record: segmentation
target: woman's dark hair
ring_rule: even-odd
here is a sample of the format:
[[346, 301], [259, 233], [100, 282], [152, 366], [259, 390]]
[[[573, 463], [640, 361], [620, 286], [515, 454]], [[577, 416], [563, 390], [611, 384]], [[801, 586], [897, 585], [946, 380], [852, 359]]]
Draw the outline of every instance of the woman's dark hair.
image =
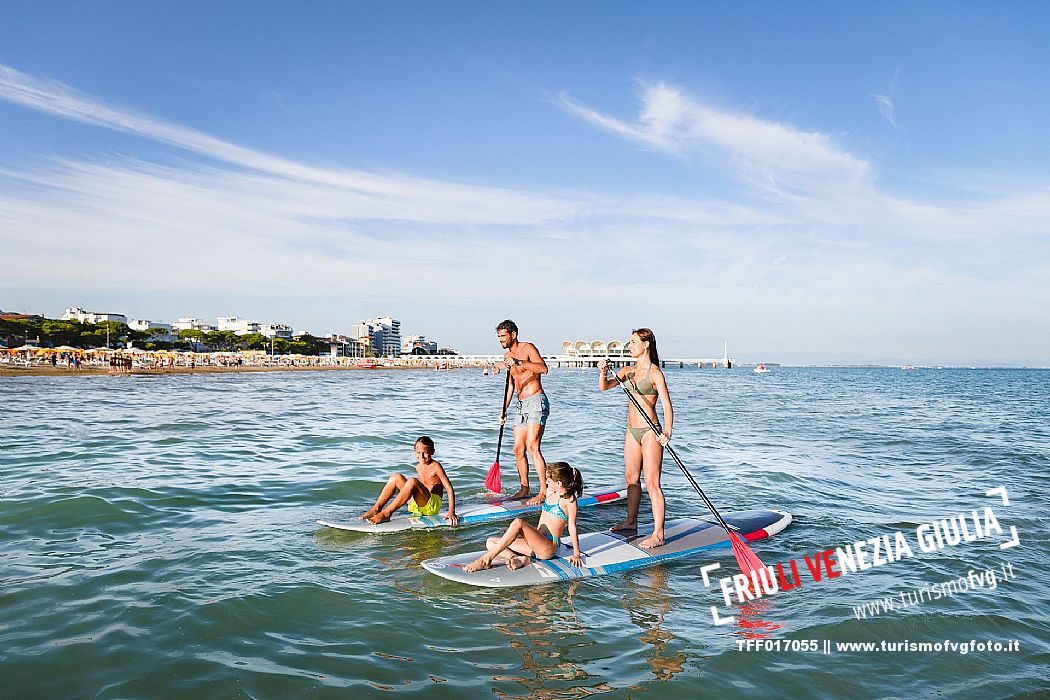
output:
[[511, 319], [506, 319], [499, 324], [496, 328], [496, 331], [504, 330], [510, 333], [518, 334], [518, 328], [516, 324]]
[[648, 342], [648, 354], [650, 362], [660, 368], [660, 363], [655, 336], [650, 328], [640, 328], [632, 331], [632, 334], [637, 334], [642, 341]]
[[582, 495], [583, 489], [583, 481], [582, 476], [579, 470], [570, 466], [567, 462], [555, 462], [547, 464], [547, 470], [553, 480], [563, 485], [567, 489], [569, 500], [575, 500]]
[[415, 444], [420, 444], [420, 443], [429, 448], [429, 449], [432, 454], [436, 452], [434, 441], [428, 436], [424, 435], [417, 439]]

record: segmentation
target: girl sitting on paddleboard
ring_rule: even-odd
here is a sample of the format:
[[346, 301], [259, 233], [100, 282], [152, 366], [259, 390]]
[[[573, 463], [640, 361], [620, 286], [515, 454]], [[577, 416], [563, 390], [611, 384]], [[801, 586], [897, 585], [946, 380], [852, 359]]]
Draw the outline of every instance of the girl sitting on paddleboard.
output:
[[[442, 494], [447, 491], [449, 498], [448, 514], [444, 518], [454, 526], [458, 524], [459, 518], [455, 512], [455, 491], [441, 463], [432, 458], [435, 451], [435, 444], [431, 438], [424, 435], [415, 442], [416, 468], [416, 476], [407, 478], [402, 473], [395, 473], [389, 477], [374, 506], [361, 515], [361, 519], [377, 524], [389, 521], [394, 512], [407, 503], [409, 513], [421, 516], [437, 515], [440, 511], [442, 506]], [[394, 498], [395, 491], [399, 491], [398, 495]]]
[[506, 560], [508, 568], [513, 570], [525, 566], [533, 556], [539, 559], [551, 559], [556, 556], [566, 524], [571, 537], [574, 553], [569, 562], [577, 568], [583, 566], [576, 523], [577, 509], [577, 498], [582, 494], [583, 482], [580, 472], [565, 462], [553, 462], [546, 466], [547, 496], [543, 504], [538, 526], [534, 526], [520, 518], [515, 519], [502, 537], [490, 537], [487, 541], [487, 553], [464, 568], [465, 571], [472, 572], [490, 568], [497, 557]]

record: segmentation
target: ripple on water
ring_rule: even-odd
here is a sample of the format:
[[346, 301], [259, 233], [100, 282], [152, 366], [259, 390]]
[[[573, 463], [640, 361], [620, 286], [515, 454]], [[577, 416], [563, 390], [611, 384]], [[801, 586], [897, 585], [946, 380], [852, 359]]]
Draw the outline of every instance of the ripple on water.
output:
[[[495, 453], [503, 379], [472, 372], [347, 372], [158, 377], [28, 378], [3, 384], [5, 434], [0, 440], [1, 673], [9, 687], [33, 689], [32, 696], [186, 697], [233, 689], [253, 697], [300, 696], [333, 688], [355, 696], [402, 693], [514, 697], [642, 696], [695, 698], [698, 677], [706, 694], [830, 697], [1001, 696], [1047, 693], [1046, 533], [1050, 520], [1041, 510], [1050, 476], [1049, 373], [779, 369], [770, 374], [668, 369], [676, 413], [674, 445], [719, 509], [782, 506], [796, 518], [789, 531], [752, 546], [768, 564], [802, 557], [980, 507], [987, 489], [1004, 484], [1012, 497], [1001, 518], [1020, 531], [1022, 547], [999, 551], [998, 540], [917, 555], [911, 559], [734, 607], [735, 623], [716, 627], [709, 616], [721, 597], [705, 587], [698, 560], [536, 589], [478, 591], [422, 573], [419, 562], [441, 554], [477, 550], [500, 526], [376, 536], [334, 532], [312, 524], [317, 518], [354, 516], [368, 505], [391, 470], [411, 471], [415, 437], [431, 434], [462, 500], [476, 498]], [[544, 379], [554, 407], [544, 440], [545, 455], [581, 466], [588, 485], [618, 483], [623, 477], [624, 397], [595, 391], [593, 371], [555, 370]], [[763, 637], [845, 641], [1020, 640], [1020, 654], [840, 654], [834, 656], [736, 651], [736, 641]], [[992, 591], [975, 591], [868, 620], [856, 620], [853, 606], [1006, 563], [1022, 574]], [[670, 515], [703, 514], [704, 506], [669, 460], [662, 478]], [[581, 514], [581, 529], [605, 529], [622, 518], [622, 505]], [[736, 567], [727, 551], [711, 555], [727, 571]], [[513, 458], [504, 442], [504, 480], [513, 475]]]

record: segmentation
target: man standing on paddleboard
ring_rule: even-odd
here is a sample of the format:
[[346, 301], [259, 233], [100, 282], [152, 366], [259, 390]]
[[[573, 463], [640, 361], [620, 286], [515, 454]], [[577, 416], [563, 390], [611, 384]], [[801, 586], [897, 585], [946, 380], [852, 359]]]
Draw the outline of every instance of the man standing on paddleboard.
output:
[[529, 460], [531, 460], [538, 476], [539, 490], [537, 495], [525, 503], [532, 505], [542, 503], [546, 496], [546, 465], [540, 447], [546, 421], [550, 411], [549, 402], [543, 390], [540, 377], [548, 372], [548, 368], [535, 346], [531, 343], [518, 341], [518, 326], [510, 319], [501, 322], [496, 328], [497, 336], [502, 347], [506, 350], [504, 358], [517, 398], [516, 406], [513, 405], [513, 396], [508, 392], [506, 418], [501, 417], [500, 426], [508, 423], [513, 427], [515, 460], [522, 487], [510, 499], [523, 498], [529, 495]]

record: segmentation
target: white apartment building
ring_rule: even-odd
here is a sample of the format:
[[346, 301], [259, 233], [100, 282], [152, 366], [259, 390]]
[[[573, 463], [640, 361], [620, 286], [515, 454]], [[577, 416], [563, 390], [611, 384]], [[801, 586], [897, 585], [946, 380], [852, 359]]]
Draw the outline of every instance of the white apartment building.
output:
[[245, 335], [255, 333], [260, 333], [261, 324], [236, 317], [218, 317], [217, 331], [231, 331], [239, 335]]
[[148, 320], [131, 320], [128, 324], [129, 328], [142, 332], [151, 332], [149, 338], [152, 340], [163, 342], [173, 342], [178, 339], [177, 332], [172, 330], [172, 325], [166, 323]]
[[114, 321], [126, 324], [128, 321], [126, 316], [122, 314], [118, 314], [98, 312], [90, 312], [86, 311], [81, 307], [72, 307], [66, 308], [61, 320], [73, 320], [82, 323], [96, 324], [105, 321]]
[[259, 329], [257, 332], [269, 338], [293, 339], [293, 328], [285, 324], [257, 324]]
[[176, 332], [184, 330], [198, 330], [204, 332], [209, 332], [217, 329], [203, 320], [195, 318], [184, 317], [176, 319], [171, 328]]
[[128, 324], [129, 328], [138, 331], [144, 332], [153, 329], [158, 329], [168, 331], [172, 331], [172, 325], [166, 323], [148, 320], [142, 320], [136, 319], [130, 321]]
[[357, 358], [365, 356], [365, 349], [359, 339], [343, 335], [333, 334], [326, 337], [330, 344], [330, 357], [345, 357]]

